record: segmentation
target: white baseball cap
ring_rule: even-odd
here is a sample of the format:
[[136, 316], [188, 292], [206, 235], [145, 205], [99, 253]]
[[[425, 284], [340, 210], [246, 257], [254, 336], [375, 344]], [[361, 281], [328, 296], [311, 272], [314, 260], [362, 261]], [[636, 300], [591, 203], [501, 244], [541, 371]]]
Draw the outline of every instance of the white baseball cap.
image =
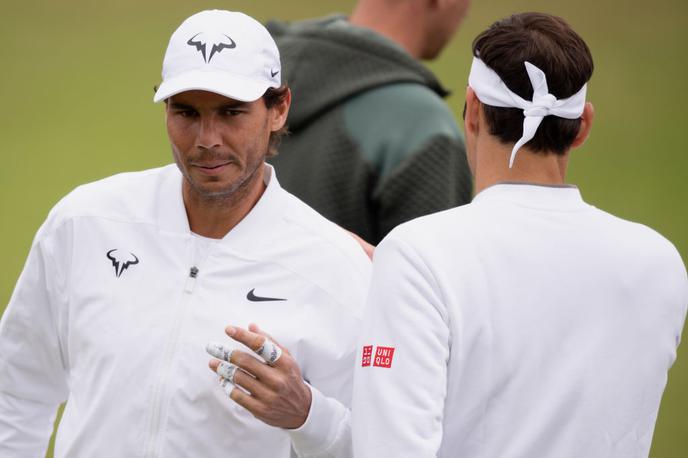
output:
[[163, 80], [153, 98], [156, 103], [182, 92], [192, 90], [203, 90], [217, 93], [236, 100], [247, 102], [255, 101], [263, 95], [269, 87], [277, 88], [281, 86], [281, 66], [278, 48], [266, 28], [259, 22], [244, 13], [219, 10], [207, 10], [195, 14], [185, 20], [172, 35], [163, 61], [162, 76]]

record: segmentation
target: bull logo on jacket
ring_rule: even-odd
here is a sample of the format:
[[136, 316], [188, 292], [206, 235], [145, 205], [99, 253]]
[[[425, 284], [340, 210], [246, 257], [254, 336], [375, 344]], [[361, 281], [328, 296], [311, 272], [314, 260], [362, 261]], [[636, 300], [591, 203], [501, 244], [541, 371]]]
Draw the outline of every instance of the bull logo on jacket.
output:
[[119, 278], [125, 270], [126, 270], [131, 266], [139, 263], [138, 257], [132, 253], [123, 252], [117, 249], [113, 249], [108, 251], [106, 255], [111, 262], [115, 270], [116, 277]]

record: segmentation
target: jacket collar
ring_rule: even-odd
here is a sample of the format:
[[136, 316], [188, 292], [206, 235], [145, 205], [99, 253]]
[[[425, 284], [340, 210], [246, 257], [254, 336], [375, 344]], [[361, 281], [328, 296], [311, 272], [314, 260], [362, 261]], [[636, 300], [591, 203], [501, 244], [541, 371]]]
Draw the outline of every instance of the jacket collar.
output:
[[[266, 188], [259, 200], [247, 215], [222, 239], [222, 244], [237, 247], [254, 245], [256, 240], [260, 240], [275, 230], [275, 223], [282, 218], [285, 205], [284, 200], [285, 191], [281, 188], [271, 164], [264, 164], [265, 172], [264, 177]], [[160, 230], [183, 236], [191, 236], [190, 229], [182, 195], [182, 185], [183, 177], [176, 165], [172, 164], [164, 168], [157, 203], [157, 222]]]
[[573, 185], [546, 185], [523, 182], [501, 182], [484, 189], [473, 198], [474, 203], [496, 201], [507, 202], [526, 207], [550, 210], [567, 211], [578, 211], [592, 208], [583, 199], [578, 188]]

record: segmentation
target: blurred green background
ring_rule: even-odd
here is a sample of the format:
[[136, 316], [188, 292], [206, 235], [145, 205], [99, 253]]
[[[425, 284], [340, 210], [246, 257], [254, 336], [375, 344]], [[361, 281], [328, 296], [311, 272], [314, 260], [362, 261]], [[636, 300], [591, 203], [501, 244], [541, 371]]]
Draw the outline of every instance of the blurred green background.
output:
[[[354, 1], [205, 1], [153, 0], [145, 1], [30, 0], [19, 2], [2, 1], [0, 36], [0, 99], [6, 108], [0, 111], [0, 153], [5, 165], [0, 168], [0, 252], [5, 253], [0, 284], [0, 313], [7, 304], [36, 230], [57, 200], [77, 185], [123, 171], [146, 169], [172, 161], [164, 129], [162, 107], [152, 103], [153, 86], [159, 82], [161, 61], [169, 36], [182, 20], [200, 9], [215, 8], [241, 10], [261, 20], [276, 18], [291, 20], [350, 10]], [[457, 36], [439, 59], [429, 65], [455, 93], [448, 101], [459, 120], [473, 37], [493, 21], [516, 11], [544, 11], [564, 16], [590, 45], [597, 66], [589, 88], [589, 99], [595, 104], [597, 117], [589, 143], [574, 153], [568, 182], [579, 184], [587, 201], [620, 216], [652, 226], [675, 243], [685, 261], [688, 254], [687, 174], [688, 156], [686, 125], [688, 50], [688, 3], [684, 0], [629, 1], [595, 0], [496, 0], [475, 3]], [[660, 411], [651, 456], [655, 458], [678, 458], [688, 456], [688, 348], [685, 343], [672, 370]]]

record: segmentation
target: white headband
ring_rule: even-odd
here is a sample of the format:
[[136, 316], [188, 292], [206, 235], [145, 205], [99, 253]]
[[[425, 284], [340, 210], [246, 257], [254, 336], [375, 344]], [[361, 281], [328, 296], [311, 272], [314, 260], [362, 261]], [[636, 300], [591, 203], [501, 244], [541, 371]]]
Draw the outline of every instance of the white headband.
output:
[[585, 105], [587, 85], [586, 83], [577, 93], [566, 99], [557, 100], [555, 96], [549, 93], [545, 72], [528, 62], [524, 62], [534, 92], [532, 101], [525, 100], [510, 90], [495, 71], [490, 68], [478, 58], [474, 57], [469, 78], [469, 85], [483, 104], [499, 107], [522, 108], [524, 113], [523, 132], [522, 137], [513, 147], [509, 163], [509, 169], [513, 166], [516, 154], [520, 148], [534, 137], [539, 126], [545, 116], [550, 115], [568, 119], [577, 119], [581, 117]]

